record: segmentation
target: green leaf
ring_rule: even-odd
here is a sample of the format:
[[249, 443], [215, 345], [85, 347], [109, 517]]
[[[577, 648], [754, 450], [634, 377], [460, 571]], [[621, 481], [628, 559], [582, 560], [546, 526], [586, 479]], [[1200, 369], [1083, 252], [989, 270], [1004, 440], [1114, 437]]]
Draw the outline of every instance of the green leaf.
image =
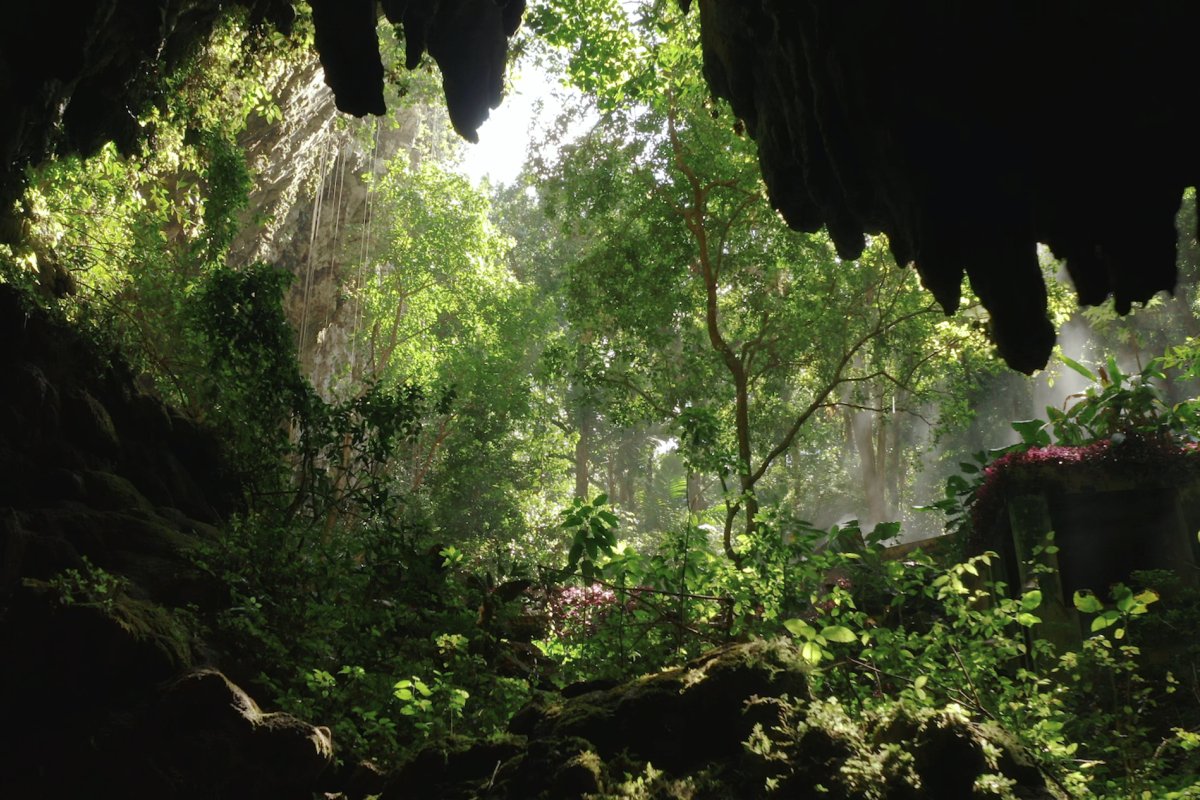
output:
[[1011, 422], [1011, 428], [1020, 435], [1024, 444], [1035, 446], [1044, 446], [1050, 444], [1049, 434], [1044, 430], [1046, 423], [1038, 418], [1029, 420]]
[[1039, 607], [1043, 598], [1041, 590], [1032, 590], [1025, 593], [1022, 597], [1020, 603], [1022, 610], [1027, 611], [1031, 611]]
[[817, 664], [821, 660], [822, 654], [821, 648], [813, 641], [807, 641], [802, 646], [800, 650], [800, 657], [811, 664]]
[[1160, 600], [1160, 595], [1153, 590], [1144, 590], [1133, 597], [1136, 601], [1144, 606], [1147, 606]]
[[798, 637], [811, 639], [815, 634], [815, 629], [805, 621], [797, 618], [793, 618], [783, 621], [784, 627], [792, 634]]
[[1111, 383], [1117, 385], [1123, 382], [1125, 376], [1121, 371], [1114, 356], [1110, 355], [1107, 359], [1108, 372]]
[[1016, 620], [1019, 624], [1025, 627], [1030, 627], [1037, 624], [1039, 624], [1043, 621], [1035, 615], [1027, 612], [1022, 612], [1017, 615]]
[[1103, 605], [1097, 597], [1090, 592], [1075, 591], [1073, 599], [1073, 603], [1076, 609], [1084, 613], [1096, 613], [1103, 610]]
[[1089, 369], [1078, 362], [1064, 355], [1060, 357], [1064, 365], [1071, 369], [1091, 382], [1098, 382], [1099, 379], [1097, 375]]
[[591, 507], [596, 508], [602, 506], [608, 503], [608, 495], [604, 493], [601, 493], [594, 498], [591, 503]]
[[843, 626], [827, 626], [821, 632], [821, 636], [830, 641], [842, 643], [849, 643], [857, 641], [857, 637], [852, 630]]

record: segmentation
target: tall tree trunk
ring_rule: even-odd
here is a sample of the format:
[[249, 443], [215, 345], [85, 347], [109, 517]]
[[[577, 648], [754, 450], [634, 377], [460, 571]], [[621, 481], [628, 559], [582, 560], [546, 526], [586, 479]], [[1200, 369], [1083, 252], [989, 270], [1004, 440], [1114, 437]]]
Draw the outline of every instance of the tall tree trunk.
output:
[[895, 399], [889, 426], [890, 437], [888, 464], [888, 485], [890, 490], [887, 509], [890, 518], [895, 519], [899, 517], [899, 511], [903, 490], [907, 483], [906, 461], [903, 455], [903, 447], [905, 443], [904, 433], [906, 424], [912, 424], [909, 416], [895, 414], [896, 405], [904, 406], [908, 401], [907, 393], [900, 391]]
[[590, 476], [591, 442], [594, 414], [590, 406], [584, 405], [578, 409], [578, 436], [575, 447], [574, 458], [575, 488], [575, 497], [586, 500], [589, 493]]
[[699, 475], [693, 471], [689, 470], [686, 477], [686, 499], [689, 516], [693, 516], [699, 513], [706, 505], [703, 493], [703, 488], [701, 479]]
[[853, 444], [859, 460], [861, 484], [866, 502], [866, 513], [861, 516], [860, 522], [865, 531], [881, 521], [884, 515], [884, 485], [878, 456], [875, 445], [875, 416], [873, 412], [860, 410], [850, 410], [850, 427]]
[[756, 518], [760, 507], [754, 492], [754, 484], [749, 413], [748, 380], [744, 365], [738, 360], [733, 360], [729, 367], [734, 379], [736, 396], [735, 423], [738, 445], [738, 458], [739, 484], [741, 489], [745, 523], [744, 531], [747, 536], [752, 535], [756, 528]]

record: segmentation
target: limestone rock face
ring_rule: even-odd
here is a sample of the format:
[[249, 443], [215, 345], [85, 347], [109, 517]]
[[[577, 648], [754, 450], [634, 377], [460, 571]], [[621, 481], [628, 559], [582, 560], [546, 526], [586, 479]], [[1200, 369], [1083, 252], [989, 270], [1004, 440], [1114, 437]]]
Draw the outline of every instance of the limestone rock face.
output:
[[976, 784], [988, 776], [1011, 782], [1018, 797], [1052, 799], [1042, 776], [1001, 732], [972, 722], [957, 707], [852, 720], [836, 702], [811, 700], [798, 654], [789, 643], [758, 641], [722, 647], [681, 667], [637, 679], [626, 684], [527, 707], [513, 718], [508, 738], [481, 742], [459, 739], [423, 751], [396, 772], [382, 796], [383, 800], [480, 797], [561, 800], [599, 796], [611, 798], [704, 798], [873, 797], [950, 800], [974, 797]]
[[270, 88], [279, 101], [281, 117], [277, 123], [254, 117], [240, 139], [256, 181], [243, 217], [244, 226], [230, 248], [229, 263], [235, 266], [263, 261], [295, 276], [284, 300], [285, 313], [297, 336], [298, 359], [305, 374], [323, 398], [335, 398], [347, 364], [352, 364], [355, 311], [354, 287], [376, 257], [380, 232], [369, 182], [380, 178], [394, 158], [415, 160], [417, 138], [432, 112], [419, 106], [393, 109], [391, 121], [350, 121], [339, 126], [334, 97], [315, 58]]

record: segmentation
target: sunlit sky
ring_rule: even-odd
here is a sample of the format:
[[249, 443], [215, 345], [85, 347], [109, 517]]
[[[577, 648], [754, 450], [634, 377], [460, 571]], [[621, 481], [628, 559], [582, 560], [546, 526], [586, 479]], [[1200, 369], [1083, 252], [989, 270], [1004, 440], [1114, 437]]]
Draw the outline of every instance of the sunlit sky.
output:
[[535, 106], [540, 98], [551, 96], [550, 80], [545, 73], [527, 65], [514, 77], [513, 84], [499, 108], [492, 110], [489, 119], [480, 127], [478, 144], [466, 143], [462, 149], [465, 155], [461, 168], [476, 184], [487, 176], [494, 184], [511, 183], [520, 170], [527, 153], [530, 136], [529, 128], [535, 117]]
[[554, 120], [563, 107], [561, 96], [566, 90], [536, 63], [528, 63], [513, 74], [512, 84], [499, 108], [492, 110], [489, 118], [479, 129], [479, 144], [464, 143], [464, 159], [461, 165], [462, 171], [477, 183], [486, 177], [494, 184], [511, 183], [523, 165], [531, 144]]

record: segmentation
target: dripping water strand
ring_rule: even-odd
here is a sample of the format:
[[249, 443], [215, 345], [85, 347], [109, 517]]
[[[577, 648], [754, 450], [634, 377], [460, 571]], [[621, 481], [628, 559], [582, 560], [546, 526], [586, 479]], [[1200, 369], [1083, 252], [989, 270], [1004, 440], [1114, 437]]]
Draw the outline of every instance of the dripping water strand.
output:
[[380, 124], [377, 118], [374, 122], [373, 143], [369, 165], [367, 189], [364, 207], [364, 216], [359, 265], [355, 281], [355, 306], [351, 338], [351, 382], [356, 383], [360, 377], [359, 369], [360, 332], [364, 314], [362, 293], [364, 274], [369, 264], [373, 218], [376, 175], [380, 135]]
[[308, 251], [306, 255], [306, 272], [301, 307], [301, 319], [298, 344], [298, 356], [302, 355], [307, 340], [309, 309], [315, 266], [314, 252], [317, 247], [317, 233], [320, 227], [323, 210], [326, 185], [327, 164], [329, 159], [330, 141], [326, 138], [317, 162], [318, 180], [310, 226], [310, 238]]
[[[335, 168], [338, 174], [334, 207], [333, 237], [329, 255], [329, 267], [331, 278], [336, 280], [338, 259], [338, 254], [342, 232], [342, 222], [345, 209], [345, 186], [348, 156], [344, 142], [339, 142], [337, 159], [335, 163]], [[325, 322], [325, 328], [332, 322], [332, 316], [335, 310], [331, 303]]]

